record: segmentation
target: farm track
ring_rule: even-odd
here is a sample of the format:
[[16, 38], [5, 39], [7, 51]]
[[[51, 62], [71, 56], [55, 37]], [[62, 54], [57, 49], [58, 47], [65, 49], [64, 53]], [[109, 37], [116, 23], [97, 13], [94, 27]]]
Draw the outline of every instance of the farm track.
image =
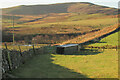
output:
[[63, 42], [62, 44], [73, 43], [82, 43], [90, 41], [96, 38], [99, 38], [112, 32], [118, 29], [118, 24], [115, 24], [115, 25], [108, 27], [105, 28], [101, 30], [89, 33], [85, 34], [86, 35], [81, 35], [73, 39]]

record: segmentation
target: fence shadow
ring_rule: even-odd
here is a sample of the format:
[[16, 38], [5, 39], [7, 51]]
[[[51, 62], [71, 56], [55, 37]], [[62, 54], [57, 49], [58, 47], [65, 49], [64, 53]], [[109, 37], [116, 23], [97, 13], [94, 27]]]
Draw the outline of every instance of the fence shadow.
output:
[[32, 59], [28, 61], [23, 65], [17, 69], [12, 71], [12, 74], [20, 78], [86, 78], [88, 77], [80, 73], [75, 72], [72, 70], [65, 68], [65, 67], [54, 64], [52, 59], [50, 59], [54, 57], [50, 54], [41, 54], [43, 55], [38, 55]]
[[103, 42], [101, 42], [100, 40], [96, 42], [92, 41], [85, 42], [84, 44], [87, 45], [98, 43], [108, 43], [106, 42], [101, 41]]
[[94, 55], [99, 54], [103, 52], [103, 50], [95, 49], [83, 49], [78, 52], [73, 53], [75, 54], [70, 54], [68, 53], [64, 55]]

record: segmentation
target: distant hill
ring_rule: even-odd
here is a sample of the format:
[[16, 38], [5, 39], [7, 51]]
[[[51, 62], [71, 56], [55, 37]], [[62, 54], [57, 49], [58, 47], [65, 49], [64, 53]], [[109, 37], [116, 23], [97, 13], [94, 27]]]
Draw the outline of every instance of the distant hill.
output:
[[38, 15], [42, 14], [55, 13], [73, 13], [88, 14], [93, 14], [100, 13], [110, 15], [115, 15], [117, 14], [117, 10], [116, 8], [112, 8], [104, 6], [97, 5], [92, 3], [84, 2], [74, 2], [70, 3], [61, 3], [57, 4], [43, 5], [24, 5], [8, 8], [4, 8], [3, 10], [3, 14], [10, 14], [25, 15]]

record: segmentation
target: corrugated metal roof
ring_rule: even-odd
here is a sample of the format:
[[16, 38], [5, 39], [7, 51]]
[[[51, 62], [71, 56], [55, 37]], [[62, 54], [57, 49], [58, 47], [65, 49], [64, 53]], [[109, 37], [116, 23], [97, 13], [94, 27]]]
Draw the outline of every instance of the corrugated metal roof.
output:
[[66, 47], [77, 46], [79, 44], [67, 44], [65, 45], [60, 45], [56, 47]]

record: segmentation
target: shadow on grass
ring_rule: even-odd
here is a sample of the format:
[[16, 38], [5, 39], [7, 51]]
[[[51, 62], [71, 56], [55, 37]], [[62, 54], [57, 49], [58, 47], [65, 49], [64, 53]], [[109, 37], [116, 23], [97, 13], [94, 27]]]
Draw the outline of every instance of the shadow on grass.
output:
[[99, 43], [108, 43], [106, 42], [96, 42]]
[[84, 49], [80, 50], [80, 51], [73, 54], [68, 54], [70, 53], [66, 54], [64, 55], [94, 55], [98, 54], [103, 53], [102, 49], [101, 51], [97, 49]]
[[34, 57], [30, 60], [25, 63], [25, 64], [21, 66], [17, 69], [12, 71], [12, 74], [18, 77], [19, 78], [86, 78], [88, 77], [84, 75], [73, 71], [73, 70], [68, 69], [62, 66], [57, 65], [53, 63], [52, 64], [53, 60], [50, 58], [55, 58], [50, 54], [40, 54], [42, 55], [38, 55]]
[[102, 42], [100, 41], [95, 42], [93, 41], [87, 41], [89, 42], [85, 42], [84, 45], [88, 45], [98, 43], [108, 43], [103, 41]]
[[[11, 71], [10, 73], [15, 76], [19, 78], [89, 78], [85, 75], [80, 73], [78, 73], [70, 69], [66, 68], [63, 66], [58, 65], [53, 63], [53, 58], [55, 57], [51, 55], [53, 54], [40, 54], [38, 55], [37, 55], [33, 57], [32, 58], [27, 60], [25, 64], [22, 65], [18, 68]], [[99, 51], [95, 50], [83, 49], [85, 50], [81, 50], [79, 53], [73, 54], [69, 54], [72, 55], [94, 55], [100, 53]]]

